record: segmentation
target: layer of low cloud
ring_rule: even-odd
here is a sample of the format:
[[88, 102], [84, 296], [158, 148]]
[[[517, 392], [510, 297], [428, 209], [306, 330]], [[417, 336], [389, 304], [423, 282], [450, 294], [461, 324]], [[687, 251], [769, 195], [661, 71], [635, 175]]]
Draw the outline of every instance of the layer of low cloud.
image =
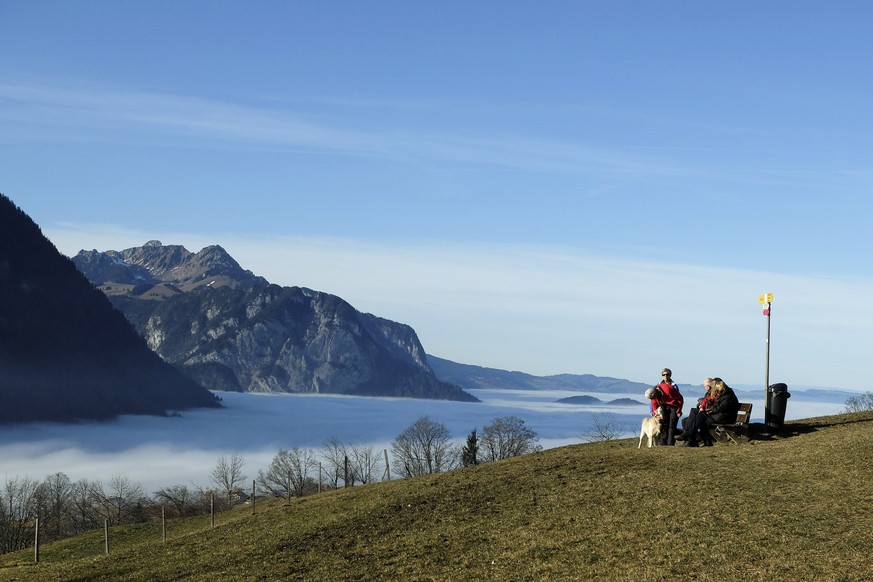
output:
[[[244, 459], [247, 478], [254, 479], [260, 469], [266, 471], [277, 451], [297, 447], [321, 453], [324, 443], [333, 437], [348, 445], [368, 444], [380, 454], [399, 433], [424, 414], [445, 425], [460, 444], [474, 427], [480, 431], [497, 417], [516, 416], [537, 432], [544, 449], [583, 442], [586, 434], [594, 433], [593, 413], [610, 413], [613, 424], [624, 431], [625, 438], [637, 435], [640, 419], [649, 413], [643, 395], [595, 394], [602, 401], [630, 397], [641, 403], [631, 407], [583, 406], [555, 403], [560, 398], [580, 393], [553, 391], [486, 391], [475, 391], [484, 403], [466, 403], [404, 399], [309, 395], [277, 395], [220, 393], [226, 408], [184, 411], [180, 417], [125, 416], [114, 422], [71, 424], [40, 423], [3, 427], [0, 442], [0, 479], [29, 478], [37, 480], [61, 471], [74, 481], [86, 479], [106, 482], [120, 474], [143, 486], [146, 494], [176, 484], [209, 488], [209, 475], [220, 456], [238, 455]], [[787, 404], [788, 420], [839, 413], [844, 408], [839, 395], [834, 402], [812, 402], [804, 400], [802, 393], [794, 393]], [[753, 422], [761, 422], [763, 405], [754, 399]], [[688, 388], [686, 396], [690, 401], [697, 395]]]

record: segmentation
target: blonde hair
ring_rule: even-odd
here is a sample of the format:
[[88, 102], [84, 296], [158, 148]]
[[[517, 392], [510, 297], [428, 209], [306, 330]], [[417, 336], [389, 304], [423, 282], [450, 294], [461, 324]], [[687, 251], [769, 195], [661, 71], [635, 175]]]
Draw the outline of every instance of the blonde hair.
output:
[[721, 378], [716, 377], [712, 379], [711, 384], [711, 393], [713, 396], [717, 396], [723, 393], [728, 386]]

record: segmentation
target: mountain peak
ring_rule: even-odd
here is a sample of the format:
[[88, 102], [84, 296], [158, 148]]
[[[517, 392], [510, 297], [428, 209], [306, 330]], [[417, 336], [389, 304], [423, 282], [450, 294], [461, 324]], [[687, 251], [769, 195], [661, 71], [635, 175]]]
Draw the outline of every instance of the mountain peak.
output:
[[152, 240], [139, 247], [128, 248], [122, 251], [109, 250], [102, 253], [94, 251], [80, 251], [73, 260], [79, 270], [96, 286], [111, 296], [147, 296], [154, 299], [165, 298], [165, 293], [151, 293], [152, 289], [157, 286], [165, 287], [169, 285], [184, 291], [189, 291], [205, 286], [215, 287], [248, 288], [254, 285], [268, 285], [267, 281], [244, 269], [219, 245], [208, 246], [196, 253], [191, 252], [181, 245], [163, 245], [160, 241]]

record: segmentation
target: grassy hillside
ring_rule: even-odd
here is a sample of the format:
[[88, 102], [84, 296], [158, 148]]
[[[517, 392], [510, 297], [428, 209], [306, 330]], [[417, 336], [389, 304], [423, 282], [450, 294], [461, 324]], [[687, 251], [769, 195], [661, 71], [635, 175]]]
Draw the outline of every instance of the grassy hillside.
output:
[[373, 484], [291, 501], [259, 501], [254, 516], [249, 505], [218, 516], [214, 530], [207, 516], [169, 522], [167, 543], [162, 542], [159, 522], [113, 529], [111, 555], [104, 556], [102, 531], [42, 547], [40, 564], [33, 564], [33, 550], [0, 556], [0, 580], [587, 580], [726, 580], [868, 580], [873, 544], [873, 412], [791, 422], [782, 437], [699, 449], [665, 447], [638, 450], [636, 439], [565, 447], [501, 462], [419, 479]]

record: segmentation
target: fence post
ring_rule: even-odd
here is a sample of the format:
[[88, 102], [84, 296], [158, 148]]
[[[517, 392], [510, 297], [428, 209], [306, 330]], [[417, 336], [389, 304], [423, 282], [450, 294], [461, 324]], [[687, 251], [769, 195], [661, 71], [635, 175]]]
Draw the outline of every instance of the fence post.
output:
[[162, 504], [161, 508], [162, 530], [162, 541], [166, 543], [167, 536], [165, 512], [165, 508]]
[[35, 520], [35, 536], [34, 540], [35, 556], [35, 563], [39, 563], [40, 542], [39, 533], [39, 529], [40, 521], [38, 516]]
[[256, 506], [256, 482], [254, 479], [252, 482], [252, 512], [253, 516], [255, 514]]
[[109, 520], [105, 518], [104, 523], [105, 547], [105, 554], [108, 555], [110, 554], [110, 548], [109, 525]]
[[389, 482], [391, 480], [390, 469], [388, 454], [387, 449], [383, 449], [384, 453], [385, 463], [386, 467], [385, 474]]
[[210, 506], [211, 522], [211, 527], [214, 528], [215, 522], [215, 495], [213, 491], [211, 494]]
[[349, 487], [349, 463], [347, 454], [344, 458], [344, 487]]
[[292, 495], [291, 491], [292, 491], [291, 481], [292, 479], [292, 474], [290, 469], [289, 468], [288, 475], [288, 483], [287, 492], [288, 502], [290, 503]]
[[319, 462], [319, 476], [318, 489], [318, 493], [322, 493], [322, 479], [323, 481], [322, 472], [322, 464], [323, 463]]

